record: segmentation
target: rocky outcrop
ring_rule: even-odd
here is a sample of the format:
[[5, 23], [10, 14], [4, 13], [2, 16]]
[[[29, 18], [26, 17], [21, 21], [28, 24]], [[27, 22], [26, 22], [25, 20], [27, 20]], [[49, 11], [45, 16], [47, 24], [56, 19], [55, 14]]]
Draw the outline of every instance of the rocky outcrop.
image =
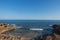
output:
[[5, 32], [9, 32], [15, 30], [16, 30], [16, 26], [12, 26], [6, 23], [2, 23], [4, 24], [0, 24], [0, 40], [40, 40], [39, 37], [40, 39], [40, 35], [37, 33], [29, 31], [29, 32], [22, 34], [19, 33], [20, 35], [15, 34], [17, 35], [8, 33]]
[[10, 26], [9, 24], [3, 23], [5, 24], [0, 24], [0, 34], [3, 33], [11, 31], [16, 29], [16, 27], [14, 26]]

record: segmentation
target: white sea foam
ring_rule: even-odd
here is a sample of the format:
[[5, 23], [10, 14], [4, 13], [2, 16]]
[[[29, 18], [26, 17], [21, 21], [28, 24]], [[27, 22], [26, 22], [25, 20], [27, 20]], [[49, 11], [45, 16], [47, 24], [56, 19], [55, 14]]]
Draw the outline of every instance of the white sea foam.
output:
[[30, 28], [30, 30], [39, 30], [43, 31], [45, 29], [39, 28]]
[[50, 25], [48, 26], [52, 26], [54, 25]]
[[22, 26], [18, 26], [15, 28], [19, 29], [20, 28], [24, 28]]

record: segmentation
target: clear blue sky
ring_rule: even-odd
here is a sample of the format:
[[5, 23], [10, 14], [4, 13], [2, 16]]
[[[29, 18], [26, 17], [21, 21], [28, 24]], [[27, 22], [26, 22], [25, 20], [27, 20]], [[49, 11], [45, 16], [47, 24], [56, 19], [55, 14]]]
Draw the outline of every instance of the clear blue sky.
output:
[[0, 19], [16, 19], [23, 20], [21, 19], [30, 20], [35, 20], [33, 19], [38, 20], [60, 20], [60, 0], [0, 0]]

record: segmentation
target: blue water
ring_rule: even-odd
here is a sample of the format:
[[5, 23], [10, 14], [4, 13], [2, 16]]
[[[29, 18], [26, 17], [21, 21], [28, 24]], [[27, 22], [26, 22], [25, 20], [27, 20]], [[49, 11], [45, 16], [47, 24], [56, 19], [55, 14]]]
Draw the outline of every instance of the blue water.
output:
[[[40, 28], [47, 29], [51, 29], [53, 28], [47, 25], [56, 24], [60, 24], [60, 20], [0, 20], [0, 23], [6, 23], [19, 25], [25, 28]], [[28, 30], [22, 30], [18, 29], [13, 32], [14, 33], [22, 33], [20, 32], [24, 33], [22, 32], [28, 32]], [[52, 33], [52, 30], [46, 30], [42, 31], [43, 32], [46, 34], [47, 32], [47, 34]], [[36, 32], [41, 32], [41, 31], [33, 31]]]

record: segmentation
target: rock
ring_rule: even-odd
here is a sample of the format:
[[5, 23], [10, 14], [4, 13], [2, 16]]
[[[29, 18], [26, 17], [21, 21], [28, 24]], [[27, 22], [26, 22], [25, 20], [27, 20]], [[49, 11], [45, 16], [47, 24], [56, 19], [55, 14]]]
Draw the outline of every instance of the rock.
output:
[[0, 34], [3, 33], [15, 30], [17, 28], [14, 26], [10, 26], [7, 24], [0, 24]]

